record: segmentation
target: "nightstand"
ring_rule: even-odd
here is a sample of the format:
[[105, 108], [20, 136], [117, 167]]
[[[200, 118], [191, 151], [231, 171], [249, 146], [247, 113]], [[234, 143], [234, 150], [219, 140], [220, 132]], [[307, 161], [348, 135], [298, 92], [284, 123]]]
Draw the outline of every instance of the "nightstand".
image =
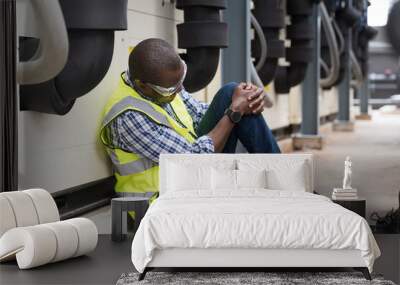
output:
[[123, 232], [123, 224], [125, 220], [123, 219], [123, 215], [127, 215], [129, 211], [135, 211], [134, 231], [135, 233], [139, 225], [147, 210], [149, 205], [149, 197], [121, 197], [117, 198], [113, 198], [111, 202], [112, 214], [112, 234], [111, 236], [113, 241], [117, 241], [119, 242], [125, 240], [126, 236]]
[[365, 218], [366, 216], [366, 199], [358, 198], [360, 199], [348, 200], [340, 200], [332, 199], [333, 202], [338, 204], [345, 208], [354, 212], [358, 214], [362, 217]]

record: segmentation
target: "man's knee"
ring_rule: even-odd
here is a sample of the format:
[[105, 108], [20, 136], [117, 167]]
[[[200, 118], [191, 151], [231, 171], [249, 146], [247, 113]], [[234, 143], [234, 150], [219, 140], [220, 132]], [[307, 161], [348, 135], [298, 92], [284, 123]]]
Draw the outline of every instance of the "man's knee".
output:
[[234, 82], [230, 82], [221, 87], [217, 93], [213, 100], [214, 101], [219, 102], [216, 104], [219, 104], [230, 105], [232, 96], [235, 89], [238, 84]]
[[234, 82], [229, 82], [220, 88], [219, 93], [224, 94], [222, 95], [227, 96], [231, 97], [235, 89], [238, 85], [238, 83]]

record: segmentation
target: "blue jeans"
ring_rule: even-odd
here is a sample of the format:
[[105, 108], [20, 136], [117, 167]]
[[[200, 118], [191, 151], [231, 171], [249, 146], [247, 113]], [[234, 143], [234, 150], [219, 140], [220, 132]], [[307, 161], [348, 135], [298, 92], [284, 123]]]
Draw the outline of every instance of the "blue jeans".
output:
[[[280, 149], [271, 131], [267, 125], [262, 115], [247, 115], [242, 117], [241, 121], [236, 125], [234, 127], [226, 143], [222, 152], [225, 153], [235, 153], [236, 147], [238, 140], [242, 143], [249, 153], [280, 153]], [[224, 115], [224, 111], [231, 105], [231, 100], [235, 87], [239, 84], [235, 83], [228, 83], [219, 90], [213, 99], [209, 107], [196, 130], [197, 135], [200, 136], [207, 134], [212, 130]]]

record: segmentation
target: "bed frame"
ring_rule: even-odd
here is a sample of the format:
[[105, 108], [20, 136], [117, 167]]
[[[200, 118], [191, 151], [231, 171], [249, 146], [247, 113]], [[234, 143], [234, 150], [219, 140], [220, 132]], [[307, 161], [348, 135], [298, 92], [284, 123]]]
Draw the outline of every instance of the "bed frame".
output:
[[246, 271], [246, 269], [262, 268], [287, 268], [289, 272], [291, 268], [332, 268], [353, 268], [354, 270], [361, 271], [367, 280], [372, 279], [359, 250], [338, 250], [316, 249], [238, 249], [236, 248], [214, 249], [172, 248], [170, 249], [156, 250], [152, 260], [145, 269], [139, 276], [139, 280], [143, 280], [147, 272], [157, 268], [183, 268], [187, 269], [194, 268], [231, 268], [240, 271]]
[[[188, 248], [170, 248], [170, 249], [155, 250], [152, 261], [148, 264], [143, 273], [139, 274], [139, 280], [143, 280], [147, 272], [156, 268], [183, 268], [187, 269], [196, 268], [208, 268], [212, 269], [221, 268], [230, 268], [239, 271], [245, 271], [250, 269], [283, 268], [290, 270], [290, 268], [310, 268], [310, 270], [317, 268], [352, 268], [363, 273], [364, 277], [368, 280], [372, 279], [359, 250], [304, 249], [259, 249], [237, 248], [202, 249]], [[165, 185], [168, 178], [167, 170], [169, 161], [179, 162], [183, 159], [188, 160], [195, 160], [199, 162], [206, 161], [209, 163], [220, 160], [222, 156], [224, 160], [231, 159], [248, 158], [252, 154], [209, 154], [205, 155], [189, 154], [180, 155], [172, 154], [163, 154], [160, 158], [160, 195], [166, 192]], [[312, 154], [256, 154], [259, 156], [271, 162], [278, 158], [286, 158], [292, 160], [299, 160], [308, 162], [310, 172], [308, 174], [309, 183], [307, 191], [312, 193], [314, 189], [314, 167]]]

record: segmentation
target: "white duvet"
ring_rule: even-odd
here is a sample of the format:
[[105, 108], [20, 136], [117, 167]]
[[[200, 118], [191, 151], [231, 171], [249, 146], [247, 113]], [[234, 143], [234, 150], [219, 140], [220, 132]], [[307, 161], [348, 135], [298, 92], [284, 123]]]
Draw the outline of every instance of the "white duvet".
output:
[[167, 193], [158, 199], [149, 209], [139, 227], [132, 244], [132, 261], [136, 269], [141, 273], [152, 258], [155, 249], [176, 248], [244, 248], [337, 249], [359, 249], [367, 266], [371, 272], [374, 261], [380, 255], [380, 251], [372, 234], [368, 223], [358, 215], [332, 202], [326, 197], [305, 192], [268, 190], [263, 189], [249, 189], [231, 192], [218, 190], [217, 193], [193, 191], [187, 191]]

